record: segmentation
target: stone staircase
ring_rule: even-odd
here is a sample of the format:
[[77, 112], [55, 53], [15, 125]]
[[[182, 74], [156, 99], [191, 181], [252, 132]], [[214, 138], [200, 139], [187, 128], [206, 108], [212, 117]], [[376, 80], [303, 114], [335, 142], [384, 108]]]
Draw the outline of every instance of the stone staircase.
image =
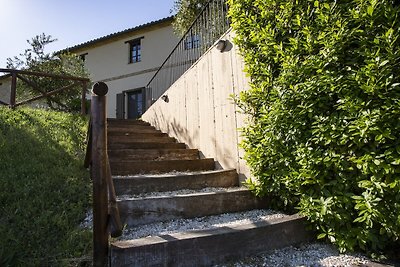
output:
[[[238, 176], [235, 170], [216, 170], [213, 159], [199, 158], [199, 151], [195, 149], [187, 149], [185, 144], [180, 143], [143, 121], [108, 119], [108, 149], [110, 164], [118, 200], [122, 222], [127, 226], [125, 231], [139, 231], [140, 227], [157, 224], [165, 229], [169, 223], [201, 217], [200, 221], [219, 214], [234, 213], [266, 208], [267, 201], [254, 197], [248, 190], [239, 186]], [[158, 235], [145, 236], [133, 239], [122, 238], [111, 243], [111, 266], [207, 266], [267, 250], [308, 241], [311, 235], [304, 229], [304, 219], [296, 215], [287, 215], [271, 220], [266, 219], [248, 223], [234, 224], [228, 227], [217, 227]]]

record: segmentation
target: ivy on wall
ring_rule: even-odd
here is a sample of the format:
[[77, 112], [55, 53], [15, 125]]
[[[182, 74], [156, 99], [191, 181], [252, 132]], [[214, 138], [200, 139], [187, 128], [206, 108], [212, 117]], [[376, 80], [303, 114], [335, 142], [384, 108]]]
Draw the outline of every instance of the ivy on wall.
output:
[[238, 104], [251, 118], [249, 124], [243, 129], [246, 158], [254, 177], [248, 184], [253, 191], [260, 195], [275, 196], [275, 206], [296, 207], [301, 214], [305, 215], [319, 233], [319, 238], [324, 238], [334, 243], [343, 251], [361, 248], [369, 252], [381, 251], [399, 243], [400, 229], [400, 74], [399, 6], [392, 0], [357, 0], [335, 1], [311, 0], [229, 0], [232, 25], [237, 35], [236, 40], [246, 64], [246, 71], [251, 80], [251, 89], [238, 96]]

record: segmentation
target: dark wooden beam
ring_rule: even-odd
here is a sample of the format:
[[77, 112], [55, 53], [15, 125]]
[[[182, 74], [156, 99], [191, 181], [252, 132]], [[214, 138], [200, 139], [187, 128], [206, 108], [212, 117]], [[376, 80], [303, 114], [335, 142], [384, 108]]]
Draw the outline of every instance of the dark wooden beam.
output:
[[107, 178], [106, 176], [108, 186], [109, 206], [110, 218], [109, 223], [110, 221], [110, 233], [112, 237], [117, 237], [122, 235], [122, 231], [123, 227], [121, 222], [120, 215], [116, 198], [116, 194], [112, 177], [111, 172], [110, 164], [108, 158], [108, 154], [107, 157]]
[[78, 77], [67, 75], [62, 75], [47, 73], [32, 71], [21, 70], [7, 69], [0, 69], [0, 72], [8, 73], [12, 73], [19, 74], [36, 76], [45, 77], [57, 78], [61, 79], [72, 80], [77, 81], [87, 82], [91, 81], [87, 78]]
[[[71, 89], [73, 87], [78, 85], [78, 82], [75, 82], [70, 85], [66, 86], [53, 90], [49, 92], [43, 92], [42, 95], [31, 98], [27, 100], [21, 101], [17, 103], [13, 106], [16, 106], [14, 107], [26, 104], [37, 100], [51, 96], [56, 94], [62, 91]], [[61, 103], [56, 103], [63, 106], [66, 106]]]
[[32, 81], [26, 78], [19, 74], [17, 74], [17, 78], [18, 78], [24, 82], [35, 90], [43, 94], [45, 93], [45, 91], [39, 88], [39, 86]]
[[93, 88], [92, 102], [91, 105], [92, 129], [92, 166], [91, 171], [93, 183], [93, 266], [98, 267], [108, 266], [108, 240], [109, 236], [108, 229], [108, 209], [107, 182], [106, 178], [107, 174], [107, 162], [106, 117], [106, 99], [105, 95], [108, 91], [101, 90], [105, 84], [96, 83]]

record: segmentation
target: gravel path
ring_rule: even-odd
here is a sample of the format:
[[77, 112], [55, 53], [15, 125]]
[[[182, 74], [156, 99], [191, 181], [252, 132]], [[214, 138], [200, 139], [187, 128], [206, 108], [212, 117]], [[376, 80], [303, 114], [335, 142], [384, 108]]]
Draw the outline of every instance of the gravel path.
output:
[[227, 188], [219, 187], [207, 187], [209, 188], [205, 188], [197, 190], [192, 190], [186, 189], [174, 191], [160, 192], [152, 192], [140, 194], [132, 195], [122, 195], [117, 197], [117, 200], [132, 200], [145, 198], [164, 197], [181, 196], [193, 194], [204, 193], [230, 192], [238, 191], [243, 190], [247, 190], [247, 188], [245, 187], [231, 187]]
[[124, 229], [123, 235], [118, 240], [126, 240], [158, 235], [163, 235], [180, 232], [205, 229], [214, 229], [218, 227], [231, 226], [240, 224], [251, 223], [263, 220], [270, 220], [287, 216], [284, 214], [269, 210], [252, 210], [252, 211], [233, 213], [210, 216], [188, 219], [181, 219], [164, 222], [159, 222], [136, 227]]
[[319, 243], [311, 243], [309, 244], [305, 244], [298, 247], [289, 247], [260, 254], [256, 256], [250, 257], [237, 261], [228, 262], [224, 264], [215, 265], [214, 267], [282, 267], [293, 267], [297, 266], [306, 267], [319, 267], [323, 266], [330, 267], [339, 267], [372, 266], [371, 261], [365, 256], [358, 254], [340, 254], [333, 246]]
[[[216, 265], [212, 267], [313, 267], [367, 267], [376, 266], [366, 256], [358, 254], [341, 254], [331, 245], [319, 243], [311, 243], [295, 247], [292, 246], [277, 250], [267, 252], [235, 261], [230, 261], [223, 264]], [[183, 219], [154, 223], [133, 228], [125, 228], [123, 234], [118, 240], [126, 240], [158, 235], [162, 235], [186, 231], [205, 229], [211, 229], [226, 226], [233, 226], [239, 224], [250, 223], [265, 220], [271, 220], [283, 217], [287, 215], [271, 210], [254, 210], [250, 211], [187, 219]], [[88, 212], [87, 217], [81, 227], [91, 228], [92, 220], [92, 212]]]

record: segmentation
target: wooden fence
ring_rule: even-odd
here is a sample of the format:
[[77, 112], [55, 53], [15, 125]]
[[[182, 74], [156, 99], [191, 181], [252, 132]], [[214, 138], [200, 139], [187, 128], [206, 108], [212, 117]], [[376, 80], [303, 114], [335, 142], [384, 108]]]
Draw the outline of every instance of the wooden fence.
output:
[[[8, 106], [13, 109], [19, 106], [28, 104], [32, 102], [52, 96], [71, 89], [78, 86], [82, 87], [80, 96], [81, 100], [81, 113], [86, 115], [86, 93], [90, 80], [86, 78], [70, 76], [66, 75], [61, 75], [46, 73], [32, 71], [9, 69], [0, 69], [0, 73], [7, 73], [0, 78], [4, 79], [11, 78], [10, 93], [9, 103], [5, 100], [0, 100], [0, 105], [4, 105]], [[42, 89], [36, 83], [27, 77], [32, 76], [37, 77], [59, 79], [64, 80], [71, 81], [71, 84], [64, 86], [60, 88], [56, 88], [49, 91]], [[32, 89], [39, 94], [35, 96], [17, 102], [17, 82], [21, 82], [24, 83]], [[61, 106], [65, 105], [53, 99], [55, 103]]]

